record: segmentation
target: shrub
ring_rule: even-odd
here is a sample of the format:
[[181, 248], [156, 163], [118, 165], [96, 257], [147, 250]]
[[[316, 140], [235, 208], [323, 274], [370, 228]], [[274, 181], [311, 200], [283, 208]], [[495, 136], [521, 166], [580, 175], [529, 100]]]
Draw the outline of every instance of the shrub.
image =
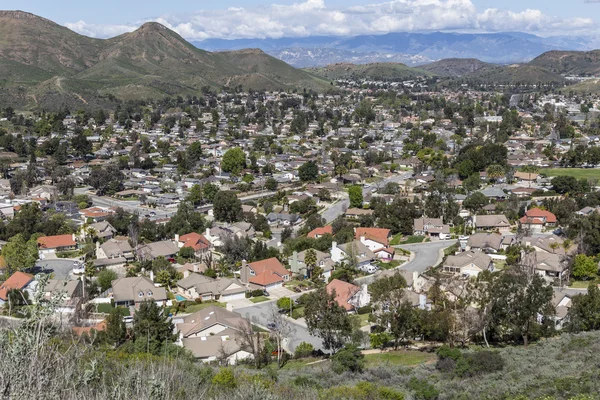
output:
[[292, 301], [289, 297], [283, 297], [279, 299], [278, 299], [276, 305], [277, 303], [277, 307], [280, 309], [290, 310]]
[[213, 384], [221, 387], [228, 388], [236, 388], [237, 384], [234, 373], [231, 368], [221, 368], [218, 373], [213, 376], [212, 381]]
[[296, 348], [294, 354], [295, 358], [302, 358], [309, 357], [313, 354], [314, 348], [312, 344], [305, 342], [301, 342]]
[[364, 357], [361, 352], [359, 348], [355, 345], [351, 344], [346, 344], [343, 348], [336, 353], [332, 358], [333, 363], [331, 368], [338, 374], [346, 371], [357, 372], [362, 372], [364, 368]]
[[315, 388], [320, 390], [321, 386], [316, 380], [311, 377], [306, 376], [302, 375], [304, 376], [299, 376], [295, 378], [292, 382], [295, 386], [302, 387], [310, 387]]
[[361, 315], [367, 314], [371, 313], [372, 309], [371, 305], [366, 305], [366, 306], [358, 308], [357, 311], [358, 314]]
[[449, 358], [455, 361], [456, 361], [462, 357], [462, 354], [460, 350], [456, 348], [452, 348], [446, 345], [444, 345], [439, 348], [438, 349], [436, 353], [440, 359]]
[[437, 399], [439, 395], [439, 391], [431, 384], [425, 379], [419, 379], [412, 377], [408, 383], [408, 386], [411, 391], [413, 391], [415, 398], [421, 400], [433, 400]]
[[498, 352], [486, 350], [465, 354], [463, 358], [457, 362], [456, 368], [456, 372], [460, 377], [481, 375], [495, 372], [503, 370], [505, 363], [502, 357]]
[[201, 304], [203, 300], [201, 299], [203, 298], [199, 297], [194, 300], [196, 302], [194, 303]]

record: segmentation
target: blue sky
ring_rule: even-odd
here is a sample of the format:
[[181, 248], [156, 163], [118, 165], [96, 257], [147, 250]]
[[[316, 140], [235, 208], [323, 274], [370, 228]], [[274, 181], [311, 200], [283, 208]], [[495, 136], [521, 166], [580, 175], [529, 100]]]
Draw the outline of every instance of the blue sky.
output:
[[129, 0], [93, 2], [69, 0], [52, 1], [44, 0], [5, 0], [1, 2], [3, 9], [19, 9], [43, 16], [89, 36], [108, 37], [135, 29], [140, 23], [152, 20], [160, 22], [175, 30], [188, 39], [259, 37], [305, 36], [325, 34], [337, 35], [378, 34], [397, 31], [421, 31], [436, 30], [489, 32], [498, 31], [522, 31], [544, 35], [571, 34], [598, 34], [600, 26], [600, 0], [345, 0], [223, 0], [217, 1], [203, 0], [153, 1]]

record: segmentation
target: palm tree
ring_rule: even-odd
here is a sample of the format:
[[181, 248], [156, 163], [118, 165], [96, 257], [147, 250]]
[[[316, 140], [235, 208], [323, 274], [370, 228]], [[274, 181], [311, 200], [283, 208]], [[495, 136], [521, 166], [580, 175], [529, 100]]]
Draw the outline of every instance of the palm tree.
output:
[[495, 181], [501, 178], [505, 175], [505, 171], [504, 167], [498, 164], [494, 164], [489, 166], [488, 166], [487, 170], [486, 170], [488, 178]]

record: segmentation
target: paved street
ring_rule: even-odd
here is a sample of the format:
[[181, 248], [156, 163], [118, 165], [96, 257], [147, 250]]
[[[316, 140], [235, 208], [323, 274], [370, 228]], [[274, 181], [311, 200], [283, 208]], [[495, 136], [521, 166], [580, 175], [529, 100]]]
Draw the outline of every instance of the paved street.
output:
[[[300, 343], [305, 342], [311, 343], [315, 349], [322, 349], [322, 343], [321, 339], [310, 335], [307, 328], [301, 323], [290, 318], [288, 318], [295, 330], [286, 346], [289, 350], [294, 351], [295, 349]], [[261, 326], [266, 327], [269, 322], [270, 308], [276, 306], [275, 302], [269, 302], [259, 303], [249, 307], [234, 309], [234, 311], [240, 314], [244, 317], [247, 317], [255, 321]], [[296, 295], [291, 298], [296, 299], [301, 295]]]
[[401, 268], [404, 270], [411, 271], [424, 272], [427, 268], [435, 266], [440, 260], [440, 251], [456, 243], [456, 240], [448, 240], [444, 241], [441, 241], [395, 246], [412, 252], [416, 255], [413, 260], [405, 264]]
[[325, 220], [327, 224], [332, 222], [339, 216], [345, 214], [345, 211], [349, 208], [350, 204], [349, 197], [347, 193], [343, 193], [344, 198], [339, 200], [339, 201], [328, 208], [322, 213], [322, 216]]

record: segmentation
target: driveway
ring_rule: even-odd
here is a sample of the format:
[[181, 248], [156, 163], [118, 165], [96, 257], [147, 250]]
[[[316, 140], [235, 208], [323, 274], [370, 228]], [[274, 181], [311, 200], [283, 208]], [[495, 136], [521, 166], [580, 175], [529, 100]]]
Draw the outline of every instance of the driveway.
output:
[[57, 258], [55, 259], [51, 259], [37, 260], [35, 266], [34, 273], [38, 273], [53, 274], [55, 279], [71, 279], [73, 276], [72, 272], [74, 265], [75, 259], [61, 259]]

